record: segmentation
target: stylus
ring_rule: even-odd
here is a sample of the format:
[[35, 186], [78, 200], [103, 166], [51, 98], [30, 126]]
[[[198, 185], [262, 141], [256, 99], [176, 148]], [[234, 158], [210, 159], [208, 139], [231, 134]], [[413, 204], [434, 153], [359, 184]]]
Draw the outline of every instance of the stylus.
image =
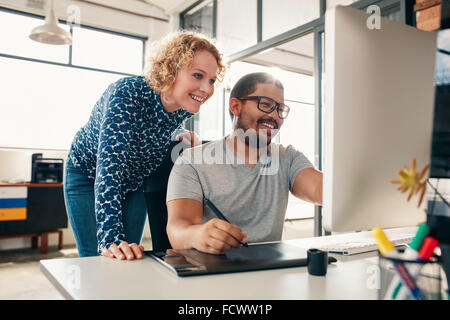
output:
[[[220, 211], [210, 200], [205, 197], [204, 200], [205, 204], [214, 212], [217, 217], [229, 223], [230, 223], [228, 220]], [[240, 242], [243, 246], [248, 247], [248, 243], [244, 243]]]

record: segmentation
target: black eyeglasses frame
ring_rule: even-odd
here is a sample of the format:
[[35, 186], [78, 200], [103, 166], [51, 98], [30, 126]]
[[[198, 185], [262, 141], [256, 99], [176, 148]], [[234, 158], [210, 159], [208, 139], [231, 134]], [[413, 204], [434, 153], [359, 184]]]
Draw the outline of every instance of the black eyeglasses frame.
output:
[[[278, 115], [281, 119], [286, 119], [289, 114], [290, 109], [291, 108], [283, 103], [280, 103], [271, 98], [264, 96], [248, 96], [246, 97], [234, 97], [237, 99], [242, 101], [249, 100], [256, 100], [258, 101], [257, 106], [258, 110], [269, 114], [273, 112], [276, 107]], [[260, 106], [261, 99], [267, 99], [272, 102], [272, 106], [271, 106], [270, 110], [263, 110]], [[286, 115], [283, 115], [283, 112], [286, 112]]]

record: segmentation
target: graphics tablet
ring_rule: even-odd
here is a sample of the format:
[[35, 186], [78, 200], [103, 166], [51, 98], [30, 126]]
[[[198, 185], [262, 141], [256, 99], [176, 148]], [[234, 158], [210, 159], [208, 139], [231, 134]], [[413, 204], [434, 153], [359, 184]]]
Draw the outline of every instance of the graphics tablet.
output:
[[290, 267], [307, 266], [307, 250], [280, 242], [277, 243], [270, 243], [250, 245], [248, 247], [234, 248], [222, 255], [216, 255], [200, 252], [194, 249], [182, 250], [178, 250], [170, 249], [165, 252], [144, 251], [144, 253], [161, 263], [179, 276], [189, 276], [210, 274], [238, 272]]

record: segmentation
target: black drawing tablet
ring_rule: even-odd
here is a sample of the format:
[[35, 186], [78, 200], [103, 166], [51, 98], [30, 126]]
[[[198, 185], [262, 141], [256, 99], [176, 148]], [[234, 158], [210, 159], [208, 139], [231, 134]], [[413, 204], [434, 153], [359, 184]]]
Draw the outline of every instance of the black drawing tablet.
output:
[[165, 252], [144, 251], [144, 253], [161, 263], [179, 276], [189, 276], [211, 274], [236, 272], [260, 270], [289, 267], [307, 266], [307, 250], [281, 242], [277, 243], [270, 243], [250, 245], [248, 247], [234, 248], [222, 255], [216, 255], [200, 252], [194, 249], [182, 250], [178, 250], [170, 249]]

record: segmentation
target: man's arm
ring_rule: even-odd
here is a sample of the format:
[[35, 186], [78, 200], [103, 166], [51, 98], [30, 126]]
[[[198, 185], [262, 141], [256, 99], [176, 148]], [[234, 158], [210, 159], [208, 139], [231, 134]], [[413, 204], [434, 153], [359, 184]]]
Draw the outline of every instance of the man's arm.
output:
[[223, 220], [216, 218], [210, 220], [202, 225], [203, 207], [202, 203], [196, 200], [181, 198], [167, 202], [168, 217], [167, 230], [168, 237], [171, 244], [174, 249], [187, 249], [194, 248], [200, 251], [215, 254], [222, 254], [228, 251], [233, 247], [237, 248], [241, 245], [240, 242], [247, 242], [247, 236], [242, 231], [240, 227], [229, 223]]
[[169, 240], [173, 248], [178, 249], [189, 249], [194, 247], [192, 243], [192, 238], [191, 234], [195, 231], [195, 226], [200, 225], [202, 222], [203, 209], [202, 204], [198, 201], [190, 199], [178, 199], [167, 202], [168, 219], [167, 226], [167, 232]]
[[323, 177], [323, 173], [313, 168], [306, 168], [299, 172], [296, 177], [292, 189], [292, 193], [297, 197], [301, 199], [318, 205], [322, 205], [322, 199]]

